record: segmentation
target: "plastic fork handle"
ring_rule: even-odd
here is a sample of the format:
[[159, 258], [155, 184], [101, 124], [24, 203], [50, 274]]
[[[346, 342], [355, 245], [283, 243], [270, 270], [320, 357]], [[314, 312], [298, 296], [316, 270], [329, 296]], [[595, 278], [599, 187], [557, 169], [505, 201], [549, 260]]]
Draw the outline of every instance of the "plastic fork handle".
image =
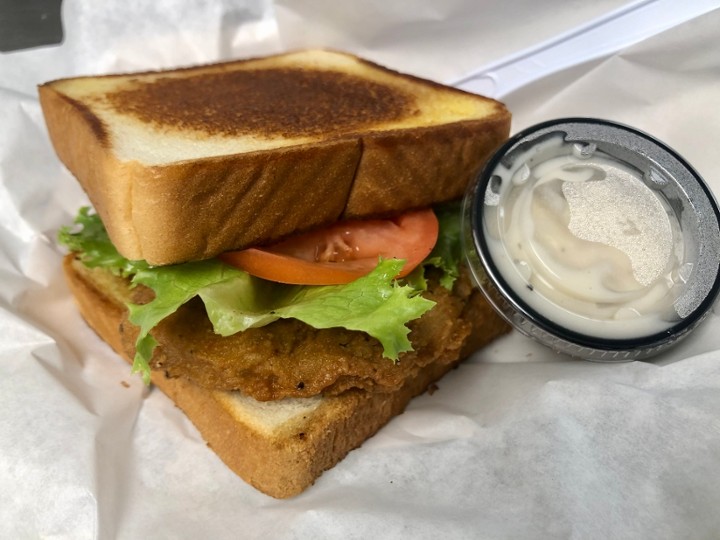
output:
[[555, 72], [589, 61], [607, 56], [661, 32], [720, 7], [720, 0], [640, 0], [629, 4], [553, 38], [473, 71], [450, 84], [464, 90], [496, 98], [500, 98], [533, 81]]

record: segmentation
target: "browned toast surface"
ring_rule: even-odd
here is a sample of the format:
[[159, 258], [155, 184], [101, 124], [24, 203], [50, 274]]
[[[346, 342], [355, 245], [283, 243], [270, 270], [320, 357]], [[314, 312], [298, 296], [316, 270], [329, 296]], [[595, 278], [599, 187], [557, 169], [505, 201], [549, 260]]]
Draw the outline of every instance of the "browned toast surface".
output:
[[250, 136], [270, 138], [323, 137], [342, 135], [417, 114], [416, 98], [410, 93], [353, 75], [329, 71], [283, 68], [224, 71], [181, 78], [160, 79], [151, 84], [140, 85], [108, 95], [108, 100], [116, 110], [163, 129], [193, 130], [207, 136], [237, 137]]

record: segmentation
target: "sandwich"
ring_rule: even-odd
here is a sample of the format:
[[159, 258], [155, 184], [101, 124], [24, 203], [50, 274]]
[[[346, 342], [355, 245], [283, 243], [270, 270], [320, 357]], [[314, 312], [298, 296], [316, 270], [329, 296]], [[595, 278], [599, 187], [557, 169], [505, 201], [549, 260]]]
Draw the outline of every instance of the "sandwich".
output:
[[373, 434], [466, 357], [508, 329], [472, 285], [462, 259], [458, 202], [489, 156], [509, 135], [510, 114], [500, 102], [393, 71], [350, 54], [325, 50], [303, 50], [272, 56], [163, 71], [60, 79], [39, 86], [39, 96], [50, 139], [60, 160], [78, 180], [92, 204], [58, 234], [68, 251], [62, 269], [83, 319], [147, 382], [158, 386], [193, 422], [212, 450], [238, 475], [264, 493], [279, 498], [295, 496]]

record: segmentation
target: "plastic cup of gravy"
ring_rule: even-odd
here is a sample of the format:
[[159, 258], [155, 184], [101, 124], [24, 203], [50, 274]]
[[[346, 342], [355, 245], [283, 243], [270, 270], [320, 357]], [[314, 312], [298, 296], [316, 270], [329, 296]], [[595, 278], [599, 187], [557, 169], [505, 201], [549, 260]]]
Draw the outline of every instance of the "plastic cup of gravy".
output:
[[720, 290], [720, 212], [711, 192], [700, 176], [672, 149], [650, 136], [630, 127], [598, 119], [568, 118], [538, 124], [513, 136], [491, 159], [467, 193], [463, 206], [463, 237], [465, 254], [475, 281], [498, 312], [518, 330], [560, 352], [588, 360], [625, 361], [650, 358], [688, 335], [709, 312]]

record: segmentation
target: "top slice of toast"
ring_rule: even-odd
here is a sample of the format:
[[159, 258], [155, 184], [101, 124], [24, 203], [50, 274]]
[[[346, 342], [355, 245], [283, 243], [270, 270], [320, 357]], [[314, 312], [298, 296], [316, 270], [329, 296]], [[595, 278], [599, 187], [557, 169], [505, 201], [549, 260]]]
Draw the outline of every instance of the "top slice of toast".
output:
[[508, 135], [510, 116], [502, 103], [383, 68], [353, 55], [325, 50], [307, 50], [267, 57], [166, 71], [64, 79], [46, 83], [38, 89], [51, 140], [61, 160], [78, 179], [103, 220], [117, 249], [128, 258], [163, 264], [211, 257], [221, 252], [265, 242], [340, 219], [384, 215], [458, 198], [489, 155]]

